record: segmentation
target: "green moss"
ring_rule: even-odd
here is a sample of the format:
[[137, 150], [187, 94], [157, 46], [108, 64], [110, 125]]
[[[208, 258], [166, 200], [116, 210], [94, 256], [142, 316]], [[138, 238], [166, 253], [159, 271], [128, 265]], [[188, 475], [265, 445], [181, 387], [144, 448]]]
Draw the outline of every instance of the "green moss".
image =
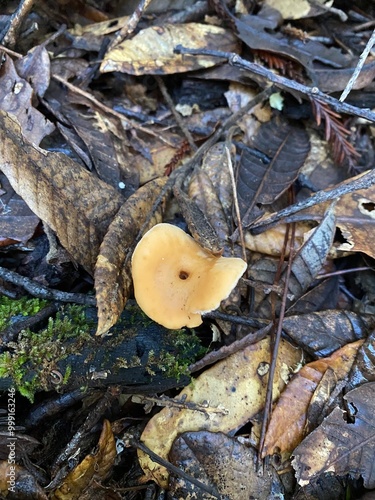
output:
[[45, 300], [34, 298], [23, 297], [17, 300], [9, 298], [5, 296], [0, 296], [0, 330], [7, 328], [10, 324], [12, 318], [19, 315], [26, 316], [33, 316], [49, 303]]
[[[66, 367], [65, 374], [57, 371], [57, 362], [64, 359], [71, 354], [69, 347], [69, 339], [80, 339], [79, 345], [83, 345], [86, 339], [91, 339], [89, 332], [92, 325], [88, 323], [83, 306], [72, 305], [65, 308], [64, 312], [59, 312], [55, 319], [50, 318], [46, 328], [37, 332], [33, 332], [28, 329], [21, 332], [17, 342], [12, 342], [7, 345], [10, 351], [0, 354], [0, 377], [11, 377], [20, 393], [33, 401], [34, 395], [37, 390], [49, 389], [51, 382], [51, 378], [58, 381], [54, 382], [57, 389], [68, 382], [71, 372], [71, 366]], [[77, 350], [77, 342], [74, 342], [74, 349]]]
[[163, 350], [157, 357], [153, 351], [149, 352], [148, 364], [146, 368], [149, 373], [153, 376], [153, 368], [156, 366], [159, 370], [163, 371], [168, 378], [175, 378], [178, 382], [182, 376], [189, 375], [188, 367], [197, 359], [201, 357], [206, 353], [206, 349], [202, 347], [200, 340], [193, 330], [170, 330], [167, 334], [173, 336], [172, 343], [176, 349], [176, 353], [171, 353]]

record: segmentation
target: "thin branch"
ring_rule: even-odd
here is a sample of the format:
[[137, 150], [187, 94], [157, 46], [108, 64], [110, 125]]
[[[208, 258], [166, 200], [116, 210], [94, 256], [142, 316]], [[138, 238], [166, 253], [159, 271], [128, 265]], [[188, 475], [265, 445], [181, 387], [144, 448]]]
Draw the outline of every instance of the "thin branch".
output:
[[367, 57], [369, 54], [375, 42], [375, 29], [367, 43], [365, 48], [360, 56], [356, 67], [351, 77], [341, 95], [339, 99], [342, 103], [346, 98], [352, 89], [359, 75]]
[[94, 297], [78, 293], [70, 293], [48, 288], [35, 281], [2, 267], [0, 267], [0, 278], [16, 285], [20, 286], [33, 296], [42, 299], [63, 302], [68, 302], [93, 306], [96, 306], [96, 300]]
[[361, 117], [371, 121], [375, 122], [375, 113], [367, 108], [359, 108], [355, 106], [344, 103], [322, 92], [316, 87], [310, 87], [276, 74], [260, 65], [245, 60], [235, 53], [204, 49], [191, 49], [178, 45], [175, 49], [176, 54], [203, 55], [226, 59], [232, 65], [248, 71], [256, 75], [261, 76], [281, 89], [286, 90], [292, 93], [299, 93], [306, 97], [314, 97], [327, 104], [333, 108], [337, 112]]
[[300, 211], [322, 203], [336, 199], [346, 194], [359, 190], [368, 188], [375, 184], [375, 169], [366, 172], [353, 180], [349, 179], [349, 180], [331, 189], [319, 192], [304, 200], [279, 211], [253, 224], [250, 229], [253, 234], [258, 234], [265, 231], [283, 219], [292, 215]]

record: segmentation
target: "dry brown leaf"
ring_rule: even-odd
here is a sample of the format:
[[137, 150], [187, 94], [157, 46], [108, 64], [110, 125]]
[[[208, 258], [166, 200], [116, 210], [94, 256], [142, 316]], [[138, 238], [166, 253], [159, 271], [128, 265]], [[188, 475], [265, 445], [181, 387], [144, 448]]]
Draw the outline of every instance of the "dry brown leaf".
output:
[[100, 245], [111, 221], [123, 202], [121, 195], [113, 188], [100, 180], [64, 154], [48, 152], [25, 142], [19, 124], [6, 113], [0, 112], [0, 169], [4, 172], [15, 191], [22, 197], [34, 213], [50, 226], [56, 233], [62, 245], [78, 263], [85, 267], [88, 272], [93, 273], [94, 268]]
[[105, 480], [108, 476], [114, 464], [115, 459], [117, 455], [115, 441], [109, 420], [104, 420], [103, 427], [99, 440], [98, 449], [95, 453], [90, 454], [85, 457], [80, 464], [75, 467], [66, 477], [61, 485], [51, 495], [51, 500], [78, 500], [84, 492], [87, 494], [87, 490], [96, 483]]
[[282, 394], [273, 412], [266, 436], [262, 456], [270, 455], [276, 452], [285, 455], [290, 454], [293, 450], [302, 440], [306, 431], [307, 413], [310, 403], [316, 389], [324, 374], [328, 368], [332, 369], [335, 373], [337, 382], [344, 379], [349, 372], [353, 363], [359, 347], [363, 344], [363, 340], [360, 340], [343, 347], [330, 356], [310, 363], [304, 366], [289, 383], [286, 389]]
[[5, 62], [1, 65], [0, 72], [0, 109], [10, 113], [17, 118], [22, 130], [23, 136], [30, 142], [38, 146], [40, 141], [47, 135], [53, 132], [56, 127], [37, 110], [32, 106], [33, 90], [29, 83], [24, 79], [19, 77], [15, 69], [14, 64], [10, 57], [5, 56]]
[[[97, 335], [103, 335], [116, 323], [129, 297], [132, 286], [132, 281], [130, 265], [129, 253], [145, 221], [168, 178], [162, 177], [152, 181], [138, 189], [123, 205], [111, 223], [100, 247], [95, 270], [95, 284], [98, 312], [98, 324]], [[145, 232], [160, 221], [164, 205], [159, 205], [158, 211], [154, 212], [147, 225], [143, 228]]]
[[[265, 4], [270, 7], [279, 11], [283, 18], [284, 19], [289, 19], [294, 20], [309, 17], [309, 18], [325, 13], [327, 9], [333, 4], [333, 0], [318, 0], [312, 4], [307, 0], [265, 0]], [[322, 6], [318, 5], [322, 3]]]
[[[184, 388], [176, 399], [201, 404], [209, 398], [209, 407], [206, 412], [174, 408], [165, 408], [151, 419], [147, 425], [141, 437], [143, 443], [160, 456], [166, 459], [174, 439], [183, 432], [207, 430], [213, 432], [233, 432], [247, 422], [264, 407], [270, 359], [270, 342], [267, 338], [236, 353], [221, 361], [201, 375], [188, 386]], [[292, 369], [301, 359], [301, 352], [286, 341], [282, 341], [275, 374], [273, 388], [273, 397], [277, 399], [284, 386]], [[147, 480], [154, 479], [161, 487], [166, 487], [168, 483], [168, 473], [166, 469], [152, 461], [145, 453], [139, 452], [139, 458]]]
[[238, 42], [232, 31], [214, 26], [196, 23], [179, 24], [172, 25], [154, 26], [142, 30], [130, 40], [126, 40], [107, 53], [100, 67], [102, 73], [117, 71], [136, 75], [153, 74], [172, 74], [206, 68], [219, 64], [223, 60], [215, 57], [182, 55], [174, 54], [174, 49], [178, 44], [194, 49], [201, 48], [237, 52], [239, 48]]
[[[375, 238], [375, 184], [366, 189], [358, 190], [340, 197], [335, 207], [336, 224], [341, 232], [341, 236], [346, 240], [344, 243], [334, 243], [333, 249], [343, 252], [363, 252], [371, 257], [375, 258], [375, 247], [369, 243]], [[307, 218], [319, 219], [329, 205], [329, 203], [322, 203], [300, 212]], [[348, 180], [343, 181], [342, 184], [346, 184], [355, 180], [365, 174], [361, 174]]]

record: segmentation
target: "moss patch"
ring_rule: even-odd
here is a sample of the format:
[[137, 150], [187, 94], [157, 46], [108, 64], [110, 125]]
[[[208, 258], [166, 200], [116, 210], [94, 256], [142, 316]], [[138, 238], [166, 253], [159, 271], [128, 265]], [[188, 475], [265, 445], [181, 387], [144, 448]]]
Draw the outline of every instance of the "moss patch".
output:
[[[83, 306], [65, 306], [64, 312], [59, 312], [54, 319], [50, 317], [47, 327], [37, 332], [33, 332], [28, 329], [21, 332], [17, 342], [12, 342], [7, 345], [10, 351], [0, 354], [0, 377], [11, 377], [19, 392], [31, 400], [32, 402], [36, 391], [46, 389], [53, 379], [57, 387], [67, 382], [70, 375], [69, 365], [63, 374], [56, 371], [56, 363], [70, 355], [69, 339], [80, 337], [82, 344], [90, 337], [89, 332], [92, 325], [88, 323]], [[77, 350], [77, 343], [74, 343], [74, 349]]]
[[5, 296], [0, 296], [0, 330], [7, 328], [11, 323], [13, 317], [19, 316], [33, 316], [46, 306], [49, 303], [45, 300], [34, 298], [23, 297], [17, 300], [9, 298]]

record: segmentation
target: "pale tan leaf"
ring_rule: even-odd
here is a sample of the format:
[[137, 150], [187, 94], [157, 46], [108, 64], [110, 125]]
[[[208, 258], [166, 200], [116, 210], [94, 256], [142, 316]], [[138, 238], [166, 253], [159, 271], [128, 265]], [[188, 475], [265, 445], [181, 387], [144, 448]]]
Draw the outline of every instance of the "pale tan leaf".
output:
[[111, 221], [123, 202], [121, 195], [113, 188], [100, 180], [64, 154], [48, 152], [24, 141], [19, 124], [4, 112], [0, 112], [0, 169], [4, 172], [15, 191], [22, 197], [34, 213], [50, 226], [56, 233], [62, 245], [78, 263], [85, 267], [88, 272], [93, 272], [100, 245]]
[[[142, 187], [125, 202], [111, 223], [101, 245], [95, 269], [95, 284], [98, 312], [98, 324], [97, 335], [102, 335], [110, 329], [117, 321], [123, 309], [132, 289], [132, 281], [129, 254], [142, 227], [155, 202], [168, 179], [167, 177], [161, 177], [150, 182]], [[145, 232], [160, 221], [164, 204], [160, 204], [158, 210], [153, 215], [144, 229]]]
[[[247, 422], [264, 407], [270, 359], [270, 340], [267, 338], [236, 353], [207, 370], [188, 386], [182, 390], [177, 399], [200, 404], [209, 399], [210, 408], [205, 412], [174, 408], [165, 408], [151, 419], [147, 425], [141, 437], [142, 441], [157, 454], [166, 459], [174, 439], [182, 432], [206, 430], [213, 432], [233, 432]], [[293, 366], [301, 361], [301, 351], [285, 341], [282, 341], [275, 374], [273, 389], [273, 398], [278, 398], [285, 385]], [[140, 463], [148, 479], [155, 479], [163, 488], [167, 486], [168, 474], [165, 468], [155, 463], [145, 453], [139, 452]], [[212, 409], [222, 409], [226, 411], [212, 411]]]
[[216, 57], [181, 55], [174, 53], [174, 48], [179, 44], [192, 48], [201, 48], [235, 52], [239, 48], [237, 40], [232, 31], [215, 26], [196, 23], [188, 23], [181, 25], [175, 24], [159, 26], [153, 26], [142, 30], [130, 40], [126, 40], [107, 53], [103, 61], [100, 69], [102, 73], [117, 71], [136, 75], [153, 74], [170, 74], [206, 68], [219, 64], [222, 60]]

